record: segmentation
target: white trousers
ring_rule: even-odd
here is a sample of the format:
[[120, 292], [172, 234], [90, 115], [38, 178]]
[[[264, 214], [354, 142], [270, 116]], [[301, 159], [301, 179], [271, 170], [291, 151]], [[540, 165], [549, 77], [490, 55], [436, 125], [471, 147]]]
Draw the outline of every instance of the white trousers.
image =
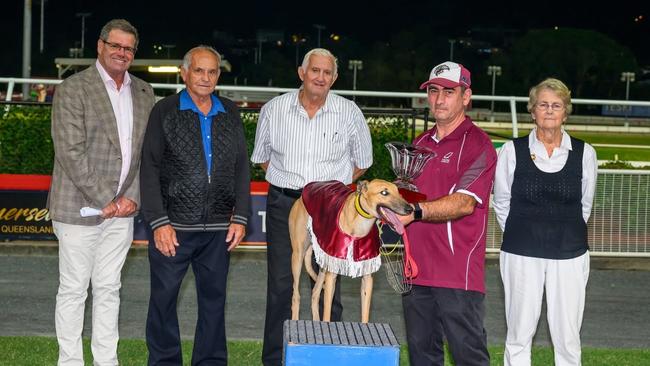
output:
[[580, 332], [585, 302], [585, 292], [590, 269], [589, 251], [580, 257], [564, 260], [544, 259], [511, 254], [502, 251], [500, 255], [500, 269], [505, 295], [505, 314], [507, 326], [507, 333], [504, 357], [504, 366], [531, 366], [531, 348], [541, 311], [544, 289], [546, 293], [547, 319], [554, 350], [555, 366], [574, 365], [581, 365], [581, 353]]
[[120, 303], [119, 292], [121, 285], [121, 271], [133, 238], [133, 218], [115, 218], [107, 220], [96, 226], [88, 226], [74, 225], [53, 221], [53, 229], [59, 241], [59, 286], [56, 300], [55, 323], [59, 349], [58, 366], [83, 365], [82, 335], [85, 303], [90, 282], [92, 286], [92, 333], [91, 348], [95, 365], [118, 365], [117, 352], [119, 307]]

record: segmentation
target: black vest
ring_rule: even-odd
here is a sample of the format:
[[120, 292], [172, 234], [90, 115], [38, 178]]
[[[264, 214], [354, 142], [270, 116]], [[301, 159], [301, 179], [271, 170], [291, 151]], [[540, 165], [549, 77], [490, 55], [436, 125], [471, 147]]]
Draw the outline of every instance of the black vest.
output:
[[166, 142], [163, 159], [164, 163], [160, 168], [163, 204], [172, 222], [179, 224], [206, 224], [218, 222], [229, 222], [235, 202], [235, 171], [237, 164], [238, 143], [244, 140], [241, 122], [235, 118], [237, 111], [232, 109], [231, 104], [221, 100], [227, 113], [219, 113], [213, 117], [211, 125], [212, 162], [211, 171], [211, 181], [208, 181], [208, 176], [203, 148], [201, 129], [197, 114], [191, 110], [174, 110], [167, 114], [162, 124]]
[[571, 137], [572, 149], [569, 153], [567, 161], [562, 169], [555, 173], [546, 173], [538, 169], [532, 160], [528, 146], [528, 136], [513, 140], [516, 154], [516, 166], [511, 191], [510, 210], [506, 221], [501, 250], [509, 253], [526, 256], [551, 259], [566, 259], [578, 257], [588, 251], [587, 234], [587, 227], [582, 214], [582, 165], [584, 142]]

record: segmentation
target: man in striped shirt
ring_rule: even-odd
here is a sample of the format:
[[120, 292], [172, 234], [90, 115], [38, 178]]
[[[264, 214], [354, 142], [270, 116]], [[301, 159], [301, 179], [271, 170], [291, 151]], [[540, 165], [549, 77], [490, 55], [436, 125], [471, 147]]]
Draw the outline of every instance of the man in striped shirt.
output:
[[[256, 133], [255, 146], [251, 159], [253, 163], [260, 164], [266, 173], [266, 180], [270, 183], [266, 215], [268, 280], [266, 314], [262, 360], [264, 365], [282, 365], [282, 323], [291, 317], [292, 278], [291, 271], [291, 247], [288, 226], [288, 216], [293, 203], [300, 197], [302, 188], [308, 183], [316, 181], [338, 180], [348, 185], [359, 178], [372, 164], [372, 148], [369, 130], [364, 116], [354, 102], [329, 92], [337, 77], [337, 60], [328, 50], [317, 48], [308, 52], [298, 70], [302, 85], [300, 89], [277, 97], [268, 102], [261, 110]], [[332, 321], [341, 320], [342, 308], [340, 304], [339, 287], [337, 282], [332, 314]]]

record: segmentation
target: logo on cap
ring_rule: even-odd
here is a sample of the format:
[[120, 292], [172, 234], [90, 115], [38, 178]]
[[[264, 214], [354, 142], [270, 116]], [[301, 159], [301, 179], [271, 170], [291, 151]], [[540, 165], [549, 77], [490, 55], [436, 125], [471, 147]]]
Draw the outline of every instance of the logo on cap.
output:
[[437, 77], [438, 76], [442, 73], [446, 71], [450, 71], [450, 69], [447, 65], [443, 64], [441, 65], [440, 65], [434, 69], [434, 73]]
[[454, 88], [459, 86], [463, 86], [469, 88], [471, 84], [470, 77], [470, 72], [463, 65], [448, 61], [438, 65], [433, 68], [430, 74], [429, 80], [420, 85], [420, 89], [425, 89], [428, 85], [435, 84], [447, 88]]

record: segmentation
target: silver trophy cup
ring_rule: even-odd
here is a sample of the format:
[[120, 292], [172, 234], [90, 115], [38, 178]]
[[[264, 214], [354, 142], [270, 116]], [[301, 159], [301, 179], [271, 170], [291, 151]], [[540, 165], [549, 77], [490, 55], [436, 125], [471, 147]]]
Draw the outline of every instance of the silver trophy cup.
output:
[[385, 144], [390, 153], [392, 162], [392, 168], [397, 177], [395, 183], [398, 188], [406, 189], [411, 191], [418, 192], [417, 188], [411, 181], [420, 175], [425, 164], [432, 158], [436, 156], [435, 152], [428, 148], [400, 142], [389, 142]]

